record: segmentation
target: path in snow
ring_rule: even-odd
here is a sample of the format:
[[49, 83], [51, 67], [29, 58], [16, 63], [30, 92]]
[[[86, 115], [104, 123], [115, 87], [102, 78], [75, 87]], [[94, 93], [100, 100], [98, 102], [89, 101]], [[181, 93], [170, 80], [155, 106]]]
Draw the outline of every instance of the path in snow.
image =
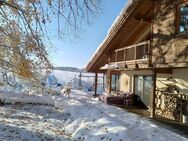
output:
[[94, 98], [90, 95], [82, 91], [72, 91], [71, 98], [63, 97], [58, 97], [54, 99], [55, 108], [51, 106], [37, 105], [28, 104], [24, 105], [6, 105], [0, 107], [0, 140], [10, 140], [14, 141], [19, 140], [33, 140], [37, 141], [42, 140], [60, 140], [64, 141], [68, 140], [73, 141], [140, 141], [187, 141], [187, 139], [183, 137], [164, 128], [158, 124], [152, 122], [148, 119], [138, 115], [131, 113], [119, 108], [111, 106], [105, 104], [100, 102], [97, 98]]
[[[122, 109], [99, 102], [97, 99], [93, 98], [85, 93], [80, 91], [81, 92], [74, 92], [71, 100], [64, 106], [67, 111], [70, 111], [72, 117], [76, 117], [76, 120], [72, 121], [71, 120], [67, 120], [66, 124], [68, 127], [66, 131], [73, 134], [72, 135], [77, 138], [81, 135], [86, 136], [85, 138], [90, 141], [106, 140], [119, 141], [169, 141], [173, 141], [188, 140], [184, 138], [170, 131], [169, 131], [155, 123], [153, 123], [148, 119], [142, 116], [137, 115], [126, 111]], [[74, 96], [79, 93], [77, 97]]]

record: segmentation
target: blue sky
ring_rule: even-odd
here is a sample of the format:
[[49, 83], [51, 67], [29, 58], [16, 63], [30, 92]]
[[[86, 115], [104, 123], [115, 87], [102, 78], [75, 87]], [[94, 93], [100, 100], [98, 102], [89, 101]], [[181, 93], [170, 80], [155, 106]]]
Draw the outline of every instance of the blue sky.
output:
[[72, 37], [70, 41], [67, 36], [64, 40], [56, 38], [51, 38], [51, 41], [53, 45], [54, 45], [56, 49], [51, 53], [50, 58], [50, 59], [54, 65], [55, 66], [68, 66], [73, 67], [84, 68], [95, 51], [106, 36], [109, 29], [115, 19], [119, 14], [122, 9], [125, 5], [127, 1], [128, 0], [102, 0], [102, 11], [93, 22], [91, 25], [84, 25], [84, 29], [83, 27], [82, 30], [79, 34], [80, 38], [78, 39], [72, 39]]

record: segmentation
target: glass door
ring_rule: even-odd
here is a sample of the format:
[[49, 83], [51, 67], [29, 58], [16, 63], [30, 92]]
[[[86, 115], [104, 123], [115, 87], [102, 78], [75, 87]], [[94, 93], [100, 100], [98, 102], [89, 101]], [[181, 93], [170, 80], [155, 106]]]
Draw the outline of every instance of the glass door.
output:
[[152, 86], [153, 83], [152, 76], [135, 76], [135, 81], [134, 90], [135, 94], [139, 96], [140, 100], [144, 103], [145, 106], [150, 107], [151, 95], [153, 87]]
[[111, 76], [111, 91], [117, 92], [118, 90], [119, 92], [119, 81], [120, 75], [118, 74], [114, 74], [112, 75]]

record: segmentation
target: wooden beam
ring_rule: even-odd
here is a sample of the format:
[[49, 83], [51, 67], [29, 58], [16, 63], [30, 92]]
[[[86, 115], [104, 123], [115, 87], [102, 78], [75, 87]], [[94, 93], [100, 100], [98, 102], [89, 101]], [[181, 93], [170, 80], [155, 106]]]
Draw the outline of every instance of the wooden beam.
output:
[[136, 68], [136, 64], [137, 52], [137, 46], [135, 46], [134, 49], [134, 54], [135, 66]]
[[151, 2], [158, 5], [158, 0], [146, 0]]
[[140, 17], [136, 16], [132, 19], [136, 20], [134, 21], [143, 22], [147, 24], [151, 24], [151, 19], [146, 17]]
[[155, 112], [156, 106], [155, 102], [156, 92], [156, 71], [157, 70], [153, 69], [153, 92], [151, 96], [151, 103], [150, 116], [151, 118], [155, 118]]
[[94, 91], [94, 96], [98, 95], [97, 94], [97, 87], [98, 77], [98, 73], [95, 73], [95, 78]]
[[115, 52], [115, 60], [117, 63], [117, 52]]
[[134, 19], [133, 18], [128, 21], [130, 22], [136, 23], [136, 25], [129, 34], [126, 35], [123, 42], [120, 44], [120, 47], [123, 46], [123, 45], [135, 32], [136, 31], [139, 29], [142, 24], [142, 22], [138, 22]]
[[136, 39], [135, 43], [138, 43], [144, 40], [144, 39], [147, 35], [151, 34], [151, 28], [146, 28], [146, 30]]
[[105, 79], [105, 74], [103, 72], [103, 91], [105, 88], [105, 82], [104, 79], [105, 81], [104, 77]]
[[156, 71], [157, 73], [168, 74], [172, 74], [173, 73], [172, 68], [157, 68]]
[[107, 76], [107, 93], [110, 94], [111, 92], [111, 75], [110, 62], [111, 61], [109, 57], [108, 61], [108, 65]]

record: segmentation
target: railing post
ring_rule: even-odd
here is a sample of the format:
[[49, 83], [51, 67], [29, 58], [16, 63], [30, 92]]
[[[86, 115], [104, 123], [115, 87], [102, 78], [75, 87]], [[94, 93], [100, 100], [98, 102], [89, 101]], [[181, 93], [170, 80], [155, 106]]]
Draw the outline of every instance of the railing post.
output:
[[125, 56], [126, 58], [125, 51], [127, 50], [124, 50], [124, 61], [126, 61], [126, 59]]
[[103, 72], [102, 82], [103, 80], [103, 91], [105, 88], [105, 81], [104, 83], [105, 74]]
[[107, 93], [110, 94], [111, 92], [111, 76], [110, 63], [111, 61], [109, 56], [108, 61], [108, 66], [106, 78], [107, 84]]
[[133, 47], [135, 48], [135, 54], [134, 58], [135, 62], [135, 68], [136, 66], [136, 62], [137, 52], [136, 48], [137, 50], [137, 46]]
[[153, 41], [151, 39], [148, 43], [148, 65], [149, 67], [152, 66], [152, 52], [151, 48], [153, 48], [151, 46]]

